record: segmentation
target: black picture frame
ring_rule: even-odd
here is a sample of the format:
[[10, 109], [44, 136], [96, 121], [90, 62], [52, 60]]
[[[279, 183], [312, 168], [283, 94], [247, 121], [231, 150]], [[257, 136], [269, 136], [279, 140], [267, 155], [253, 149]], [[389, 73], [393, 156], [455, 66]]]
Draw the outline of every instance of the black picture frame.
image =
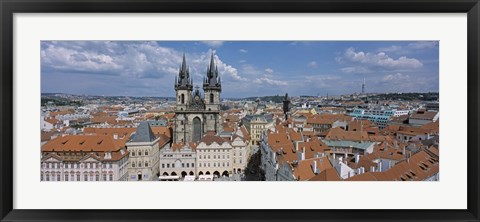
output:
[[[0, 0], [1, 22], [1, 37], [0, 46], [2, 53], [0, 64], [1, 70], [1, 101], [0, 140], [1, 144], [0, 155], [0, 217], [2, 221], [158, 221], [210, 221], [214, 220], [255, 221], [372, 221], [479, 221], [479, 138], [478, 131], [479, 121], [478, 117], [479, 85], [479, 20], [480, 8], [478, 0], [357, 0], [303, 0], [299, 1], [291, 0], [143, 0], [87, 0], [83, 1], [51, 0]], [[303, 210], [23, 210], [13, 209], [13, 133], [13, 117], [15, 112], [13, 108], [13, 13], [131, 13], [170, 13], [177, 12], [200, 13], [294, 13], [460, 13], [467, 13], [468, 28], [468, 151], [466, 156], [468, 163], [468, 209], [464, 210]]]

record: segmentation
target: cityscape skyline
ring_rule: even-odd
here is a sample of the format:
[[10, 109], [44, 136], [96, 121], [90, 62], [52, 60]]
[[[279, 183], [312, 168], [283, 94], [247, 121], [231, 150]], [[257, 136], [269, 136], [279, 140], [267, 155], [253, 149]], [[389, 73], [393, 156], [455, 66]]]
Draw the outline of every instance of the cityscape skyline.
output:
[[[223, 91], [240, 93], [230, 87], [233, 81], [225, 83], [224, 79], [229, 77], [238, 80], [241, 89], [241, 82], [246, 82], [253, 92], [260, 87], [264, 93], [267, 85], [278, 85], [273, 90], [289, 90], [290, 84], [298, 82], [298, 75], [288, 82], [279, 83], [273, 70], [267, 67], [265, 75], [240, 76], [225, 65], [227, 75], [221, 75], [221, 59], [211, 51], [210, 58], [204, 65], [208, 67], [203, 76], [196, 76], [196, 60], [188, 63], [184, 52], [178, 72], [173, 81], [175, 97], [166, 101], [153, 98], [118, 97], [114, 98], [42, 94], [41, 117], [41, 181], [439, 181], [439, 93], [379, 94], [365, 94], [365, 76], [361, 86], [361, 93], [335, 97], [292, 97], [287, 95], [268, 97], [251, 97], [246, 100], [221, 100]], [[343, 57], [336, 57], [341, 62], [346, 58], [350, 61], [397, 69], [414, 69], [425, 66], [419, 60], [403, 56], [395, 60], [381, 52], [375, 55], [348, 48]], [[67, 67], [94, 69], [109, 71], [111, 66], [120, 65], [110, 56], [71, 54], [71, 50], [56, 58], [68, 62], [75, 61]], [[414, 82], [407, 78], [399, 78], [397, 84], [387, 81], [390, 87]], [[296, 86], [301, 90], [312, 90], [318, 85], [303, 81], [307, 86]], [[158, 74], [158, 70], [149, 72], [137, 71], [126, 72], [135, 75]], [[144, 53], [138, 58], [143, 65], [149, 63]], [[152, 80], [159, 76], [154, 75], [150, 77], [142, 76], [136, 78]], [[395, 75], [388, 74], [383, 80], [396, 79]], [[194, 79], [200, 79], [201, 87], [194, 83]], [[74, 62], [79, 62], [82, 66], [75, 67]], [[126, 90], [138, 90], [138, 86]], [[342, 87], [341, 81], [335, 86]], [[126, 79], [132, 76], [119, 76]], [[100, 82], [108, 86], [112, 84]]]
[[184, 41], [62, 41], [41, 41], [41, 77], [42, 93], [61, 93], [81, 95], [123, 96], [146, 97], [173, 97], [173, 84], [184, 52], [193, 78], [193, 84], [200, 86], [207, 69], [206, 65], [213, 51], [224, 89], [223, 98], [240, 98], [256, 96], [282, 95], [288, 92], [291, 96], [307, 95], [312, 96], [338, 95], [360, 93], [364, 79], [366, 83], [365, 88], [366, 93], [379, 93], [438, 92], [439, 85], [438, 64], [438, 42], [434, 41], [314, 41], [289, 42], [285, 41], [211, 41], [204, 42]]

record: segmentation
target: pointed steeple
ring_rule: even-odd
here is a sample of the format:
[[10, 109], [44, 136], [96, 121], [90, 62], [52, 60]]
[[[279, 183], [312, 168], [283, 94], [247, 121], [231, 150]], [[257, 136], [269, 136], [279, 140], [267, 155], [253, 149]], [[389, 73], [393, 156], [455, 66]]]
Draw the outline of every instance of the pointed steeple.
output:
[[208, 77], [211, 78], [213, 77], [214, 67], [215, 69], [214, 59], [214, 55], [212, 51], [210, 65], [209, 70], [210, 70], [209, 74], [212, 75]]
[[178, 78], [178, 81], [176, 78], [176, 85], [174, 86], [186, 89], [191, 89], [192, 87], [191, 79], [189, 73], [189, 67], [187, 66], [185, 53], [183, 53], [182, 59], [182, 63], [180, 66]]
[[182, 67], [181, 70], [184, 71], [186, 70], [186, 64], [185, 53], [183, 53]]
[[204, 90], [205, 89], [221, 90], [221, 85], [219, 84], [220, 80], [218, 77], [218, 68], [215, 64], [214, 53], [212, 52], [209, 66], [207, 68], [207, 74], [205, 78], [204, 86]]

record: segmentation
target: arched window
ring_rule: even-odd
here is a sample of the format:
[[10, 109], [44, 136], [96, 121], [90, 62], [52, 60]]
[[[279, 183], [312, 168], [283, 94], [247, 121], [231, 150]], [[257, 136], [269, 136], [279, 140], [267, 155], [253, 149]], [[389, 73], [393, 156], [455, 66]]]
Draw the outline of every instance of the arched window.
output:
[[210, 103], [214, 103], [214, 94], [212, 93], [210, 93]]
[[185, 102], [185, 98], [184, 94], [181, 94], [181, 104], [184, 104]]

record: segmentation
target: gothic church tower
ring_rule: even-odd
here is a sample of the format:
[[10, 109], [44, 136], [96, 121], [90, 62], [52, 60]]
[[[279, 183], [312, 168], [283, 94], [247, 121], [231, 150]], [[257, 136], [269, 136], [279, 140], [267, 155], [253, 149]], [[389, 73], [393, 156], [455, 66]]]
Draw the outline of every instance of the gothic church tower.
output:
[[198, 85], [193, 92], [193, 81], [190, 77], [188, 67], [186, 63], [185, 55], [183, 55], [183, 59], [178, 78], [175, 79], [176, 101], [175, 118], [174, 141], [175, 143], [186, 142], [198, 142], [207, 132], [212, 131], [218, 134], [221, 130], [220, 99], [221, 85], [217, 67], [215, 66], [213, 53], [212, 53], [210, 64], [207, 70], [207, 74], [203, 84], [204, 94], [202, 97]]

